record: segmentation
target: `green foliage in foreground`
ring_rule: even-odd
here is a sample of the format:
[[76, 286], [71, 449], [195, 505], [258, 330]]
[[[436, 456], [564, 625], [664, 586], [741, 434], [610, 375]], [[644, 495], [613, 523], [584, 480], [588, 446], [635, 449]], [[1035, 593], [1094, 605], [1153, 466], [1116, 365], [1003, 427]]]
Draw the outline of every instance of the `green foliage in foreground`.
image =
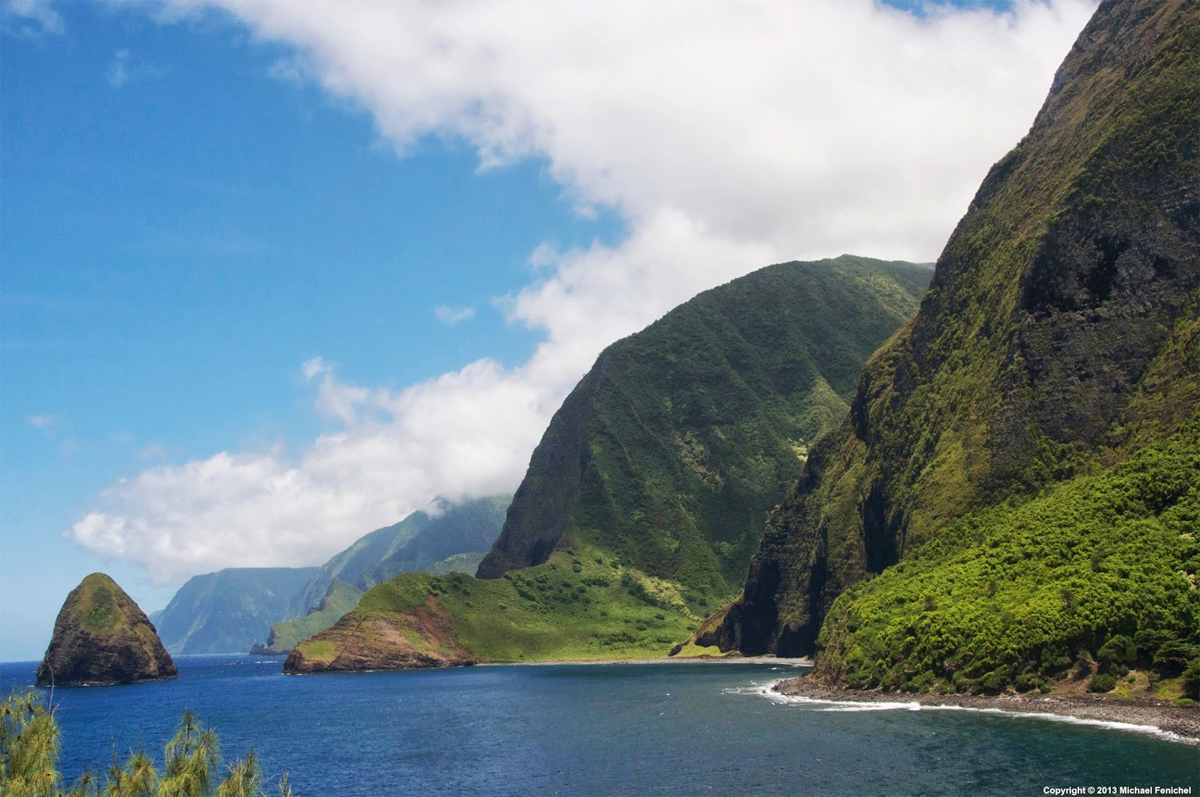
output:
[[[543, 565], [507, 574], [499, 579], [478, 579], [459, 573], [436, 577], [421, 573], [404, 574], [365, 593], [357, 608], [338, 625], [297, 646], [307, 660], [332, 661], [351, 634], [358, 645], [371, 626], [363, 620], [383, 616], [411, 629], [409, 643], [434, 650], [429, 640], [419, 640], [420, 623], [405, 621], [404, 614], [425, 610], [431, 597], [448, 616], [460, 643], [476, 660], [490, 662], [665, 657], [672, 644], [685, 640], [702, 618], [689, 610], [688, 603], [707, 604], [706, 597], [685, 594], [678, 585], [623, 565], [611, 554], [575, 540], [565, 540], [561, 548]], [[370, 643], [388, 645], [383, 637]]]
[[1024, 503], [1010, 503], [965, 516], [952, 523], [915, 556], [848, 590], [834, 604], [821, 631], [818, 673], [858, 688], [986, 692], [1033, 689], [1072, 669], [1083, 678], [1097, 662], [1099, 674], [1092, 691], [1108, 691], [1134, 664], [1169, 677], [1183, 674], [1184, 697], [1200, 698], [1200, 594], [1196, 582], [1200, 559], [1200, 424], [1194, 420], [1181, 433], [1109, 470], [1067, 481]]
[[[14, 692], [0, 707], [0, 793], [7, 797], [174, 797], [263, 797], [262, 776], [254, 752], [223, 767], [220, 760], [218, 738], [212, 730], [202, 726], [190, 711], [185, 711], [175, 734], [164, 748], [163, 765], [160, 769], [153, 758], [141, 750], [132, 751], [123, 765], [115, 758], [103, 775], [86, 773], [67, 791], [63, 791], [63, 776], [59, 768], [60, 728], [37, 692], [29, 691], [22, 694]], [[291, 797], [286, 774], [277, 782], [280, 797]]]

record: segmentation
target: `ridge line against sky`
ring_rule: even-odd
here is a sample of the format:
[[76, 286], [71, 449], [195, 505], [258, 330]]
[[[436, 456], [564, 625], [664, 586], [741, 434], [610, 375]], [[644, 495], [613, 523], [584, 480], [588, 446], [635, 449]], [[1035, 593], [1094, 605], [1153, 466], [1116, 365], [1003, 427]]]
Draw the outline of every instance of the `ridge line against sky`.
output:
[[[7, 0], [3, 20], [7, 59], [59, 58], [70, 66], [92, 52], [88, 93], [71, 84], [71, 98], [93, 105], [203, 84], [184, 57], [154, 47], [158, 38], [257, 54], [260, 74], [243, 82], [249, 97], [294, 96], [298, 115], [365, 116], [375, 131], [371, 157], [415, 169], [431, 163], [421, 189], [438, 198], [445, 163], [471, 162], [473, 191], [505, 190], [514, 207], [536, 192], [576, 221], [546, 221], [530, 210], [523, 222], [546, 233], [522, 250], [496, 232], [485, 213], [458, 222], [462, 236], [480, 239], [473, 271], [437, 252], [394, 263], [394, 290], [412, 292], [427, 320], [394, 355], [400, 362], [437, 348], [437, 365], [405, 371], [401, 380], [341, 377], [341, 371], [370, 372], [330, 338], [315, 337], [304, 354], [261, 373], [228, 373], [207, 388], [217, 398], [239, 381], [267, 381], [292, 393], [288, 433], [266, 424], [259, 435], [209, 434], [181, 410], [179, 435], [192, 440], [184, 457], [171, 456], [177, 441], [137, 434], [137, 408], [108, 433], [142, 439], [136, 457], [108, 461], [89, 476], [107, 487], [66, 497], [53, 512], [25, 510], [7, 498], [0, 541], [9, 556], [32, 563], [66, 539], [79, 548], [62, 559], [83, 573], [109, 562], [140, 567], [150, 580], [126, 588], [155, 601], [189, 576], [227, 566], [308, 566], [442, 496], [455, 500], [514, 490], [552, 413], [602, 348], [699, 292], [774, 262], [850, 254], [933, 261], [985, 173], [1026, 132], [1060, 62], [1096, 4], [1088, 0], [1021, 0], [1001, 8], [924, 4], [920, 14], [868, 0], [552, 3], [533, 0], [381, 3], [322, 0], [113, 0], [86, 4]], [[40, 373], [21, 358], [54, 359], [52, 336], [16, 321], [5, 332], [5, 439], [21, 446], [57, 446], [65, 460], [78, 445], [84, 410], [13, 394], [13, 373]], [[56, 294], [34, 278], [44, 246], [16, 220], [12, 195], [37, 197], [44, 216], [64, 211], [18, 175], [3, 204], [5, 267], [0, 290], [8, 308], [94, 300], [67, 262]], [[285, 283], [315, 280], [305, 265], [289, 276], [289, 231], [264, 226], [244, 234], [151, 232], [121, 251], [155, 257], [180, 246], [239, 263], [280, 261]], [[10, 130], [1, 142], [6, 172], [47, 155]], [[1, 588], [0, 631], [9, 637], [13, 602], [32, 577]], [[336, 265], [351, 275], [383, 245], [364, 241]], [[206, 311], [226, 313], [224, 290], [199, 271]], [[223, 342], [252, 339], [284, 321], [266, 313], [257, 327], [232, 328]], [[176, 356], [208, 361], [221, 358], [201, 334]], [[81, 14], [93, 14], [110, 32], [89, 51]], [[474, 329], [483, 341], [456, 363], [451, 340]], [[440, 270], [449, 275], [436, 293], [419, 286], [418, 274]], [[277, 194], [297, 206], [325, 199], [280, 187]], [[187, 198], [202, 176], [190, 175], [167, 196]], [[393, 207], [359, 209], [384, 224]], [[113, 328], [118, 343], [148, 331]], [[450, 203], [429, 212], [448, 218], [461, 211]], [[19, 110], [5, 91], [6, 126]], [[139, 362], [127, 357], [121, 364], [136, 381]], [[236, 184], [242, 175], [217, 173], [205, 177]], [[159, 106], [142, 104], [148, 130]], [[329, 148], [365, 147], [339, 138]], [[220, 102], [208, 114], [220, 131]], [[336, 291], [370, 283], [349, 278]]]

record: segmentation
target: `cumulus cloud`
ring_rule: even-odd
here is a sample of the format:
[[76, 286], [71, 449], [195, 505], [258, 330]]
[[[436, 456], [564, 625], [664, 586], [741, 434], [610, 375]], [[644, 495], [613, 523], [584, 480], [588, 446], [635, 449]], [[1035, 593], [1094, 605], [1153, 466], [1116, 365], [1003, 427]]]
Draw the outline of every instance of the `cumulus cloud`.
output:
[[281, 447], [260, 451], [221, 452], [207, 459], [152, 468], [107, 488], [90, 511], [67, 531], [69, 538], [105, 556], [128, 558], [143, 565], [159, 583], [176, 582], [196, 573], [228, 566], [312, 565], [372, 529], [394, 522], [416, 509], [437, 509], [439, 497], [451, 501], [514, 490], [533, 446], [546, 423], [548, 410], [521, 370], [507, 371], [491, 360], [479, 360], [457, 371], [394, 393], [341, 383], [328, 365], [313, 377], [320, 379], [317, 402], [330, 401], [329, 414], [346, 422], [345, 428], [328, 432], [293, 457]]
[[[603, 205], [619, 214], [628, 233], [619, 243], [564, 250], [548, 242], [530, 254], [530, 285], [496, 302], [509, 319], [538, 332], [543, 339], [530, 361], [508, 370], [487, 359], [398, 392], [345, 383], [319, 357], [303, 365], [318, 412], [338, 427], [299, 452], [225, 452], [203, 462], [154, 469], [112, 487], [70, 535], [97, 551], [136, 557], [155, 573], [182, 574], [227, 563], [313, 563], [370, 528], [393, 521], [439, 494], [463, 497], [515, 486], [551, 413], [604, 345], [641, 327], [697, 292], [773, 262], [854, 253], [893, 258], [933, 260], [987, 169], [1026, 132], [1059, 63], [1096, 3], [1091, 0], [1016, 0], [1008, 12], [929, 5], [919, 17], [870, 0], [697, 0], [577, 2], [558, 0], [396, 0], [121, 0], [177, 14], [219, 9], [241, 20], [257, 37], [289, 48], [275, 71], [288, 80], [307, 79], [370, 110], [381, 135], [403, 156], [426, 135], [458, 137], [476, 150], [483, 170], [527, 157], [539, 157], [580, 213]], [[444, 324], [456, 318], [454, 307], [435, 311]]]
[[46, 430], [54, 428], [57, 424], [57, 420], [55, 416], [51, 414], [37, 414], [31, 415], [26, 418], [27, 423], [37, 429]]

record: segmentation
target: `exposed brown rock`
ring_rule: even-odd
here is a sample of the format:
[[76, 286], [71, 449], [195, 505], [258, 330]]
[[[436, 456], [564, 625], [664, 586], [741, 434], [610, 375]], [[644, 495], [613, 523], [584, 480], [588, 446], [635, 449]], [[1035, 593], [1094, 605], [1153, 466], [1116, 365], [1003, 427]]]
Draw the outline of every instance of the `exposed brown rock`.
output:
[[85, 578], [68, 596], [57, 618], [52, 639], [37, 672], [37, 685], [125, 684], [177, 678], [177, 668], [158, 636], [155, 627], [132, 599], [107, 574], [93, 573]]
[[472, 665], [476, 661], [460, 643], [449, 618], [433, 596], [429, 596], [425, 607], [406, 612], [349, 613], [332, 627], [297, 646], [289, 655], [284, 665], [284, 671], [293, 674], [310, 674], [328, 672], [417, 669]]

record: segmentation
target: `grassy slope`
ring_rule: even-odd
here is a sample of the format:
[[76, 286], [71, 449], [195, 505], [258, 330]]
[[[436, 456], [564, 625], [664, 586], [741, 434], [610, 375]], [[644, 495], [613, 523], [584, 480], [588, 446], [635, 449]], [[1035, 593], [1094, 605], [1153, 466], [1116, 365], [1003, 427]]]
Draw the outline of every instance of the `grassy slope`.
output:
[[1196, 317], [1197, 231], [1194, 195], [1198, 172], [1195, 131], [1200, 125], [1200, 20], [1194, 2], [1104, 2], [1067, 60], [1030, 135], [993, 168], [941, 257], [918, 316], [868, 362], [848, 419], [811, 456], [805, 474], [769, 524], [742, 598], [710, 638], [747, 652], [812, 653], [824, 615], [839, 593], [936, 541], [954, 518], [1010, 499], [1021, 500], [1058, 481], [1118, 463], [1176, 431], [1195, 406], [1196, 359], [1184, 356], [1179, 324]]
[[407, 573], [369, 590], [356, 608], [331, 629], [296, 646], [308, 660], [332, 660], [349, 637], [363, 632], [365, 620], [383, 615], [408, 629], [406, 636], [422, 650], [431, 652], [441, 647], [437, 639], [424, 638], [415, 614], [426, 609], [430, 595], [452, 620], [458, 643], [479, 661], [533, 661], [664, 656], [671, 645], [686, 638], [700, 617], [687, 611], [677, 586], [621, 565], [613, 555], [581, 543], [567, 543], [542, 565], [507, 574], [499, 579], [477, 579], [461, 573], [442, 576]]
[[334, 579], [324, 596], [311, 614], [273, 624], [267, 642], [266, 653], [285, 654], [303, 640], [334, 625], [340, 618], [355, 608], [363, 594], [362, 591], [338, 579]]
[[843, 415], [864, 359], [911, 314], [930, 274], [925, 268], [845, 256], [831, 261], [774, 265], [693, 298], [644, 330], [609, 347], [556, 414], [532, 458], [501, 535], [478, 573], [486, 578], [544, 561], [564, 533], [573, 530], [649, 574], [681, 583], [691, 594], [711, 598], [731, 595], [742, 578], [767, 514], [797, 475], [809, 445]]
[[[369, 612], [421, 612], [430, 589], [453, 620], [463, 646], [480, 660], [501, 660], [662, 656], [732, 593], [757, 542], [766, 515], [799, 470], [809, 443], [845, 412], [862, 360], [913, 311], [930, 272], [925, 267], [845, 257], [820, 263], [775, 265], [696, 297], [643, 332], [610, 346], [557, 414], [541, 443], [510, 512], [505, 532], [519, 549], [523, 525], [563, 525], [566, 535], [555, 539], [549, 561], [493, 579], [469, 580], [405, 575], [374, 588], [345, 622], [299, 648], [335, 656], [338, 646], [326, 644], [357, 627]], [[586, 461], [583, 473], [575, 472], [577, 491], [554, 518], [546, 515], [575, 464]], [[474, 597], [456, 599], [461, 586]]]
[[302, 618], [323, 599], [334, 580], [338, 579], [360, 590], [365, 590], [402, 572], [425, 571], [456, 554], [487, 551], [499, 533], [511, 495], [482, 497], [456, 505], [444, 504], [442, 512], [434, 516], [422, 511], [414, 512], [398, 523], [372, 532], [356, 540], [353, 544], [329, 559], [290, 604], [287, 618]]
[[145, 624], [139, 621], [145, 616], [128, 595], [107, 574], [93, 573], [85, 578], [76, 589], [71, 592], [64, 606], [64, 612], [77, 618], [79, 627], [97, 638], [108, 638], [129, 634], [137, 628], [144, 628]]
[[[333, 626], [340, 619], [355, 608], [364, 592], [336, 578], [314, 612], [302, 617], [276, 623], [272, 627], [266, 649], [260, 652], [272, 654], [285, 654], [302, 641]], [[425, 571], [432, 575], [446, 575], [452, 573], [473, 573], [484, 556], [483, 552], [456, 554], [429, 566]]]
[[798, 474], [809, 445], [844, 416], [863, 360], [912, 313], [929, 274], [925, 269], [842, 257], [827, 264], [794, 268], [769, 268], [701, 296], [642, 335], [630, 338], [607, 351], [590, 431], [591, 466], [567, 527], [649, 574], [679, 582], [691, 599], [727, 599], [737, 590], [768, 514]]

